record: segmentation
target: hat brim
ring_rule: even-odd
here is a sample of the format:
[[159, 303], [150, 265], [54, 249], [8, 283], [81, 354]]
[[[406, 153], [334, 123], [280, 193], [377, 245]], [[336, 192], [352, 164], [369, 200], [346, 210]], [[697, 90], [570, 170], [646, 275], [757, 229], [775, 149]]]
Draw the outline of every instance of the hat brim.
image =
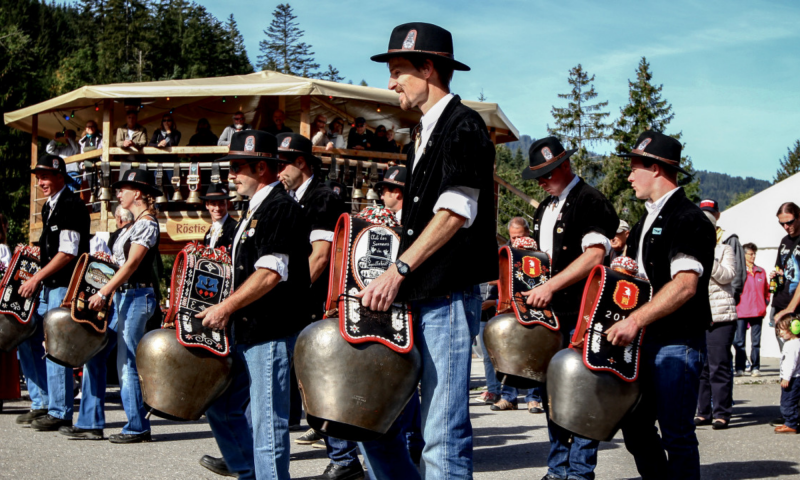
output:
[[389, 52], [375, 55], [369, 58], [373, 61], [379, 63], [387, 63], [392, 58], [399, 57], [420, 56], [432, 58], [436, 58], [451, 65], [454, 70], [461, 71], [469, 71], [472, 69], [465, 64], [454, 59], [435, 54], [422, 51], [399, 51], [397, 52]]
[[670, 168], [690, 177], [694, 177], [681, 167], [675, 166], [657, 159], [640, 155], [634, 154], [615, 154], [614, 155], [619, 157], [632, 159], [633, 158], [637, 158], [649, 161], [656, 162], [663, 166]]
[[526, 180], [530, 180], [537, 179], [549, 173], [559, 166], [565, 161], [569, 159], [573, 154], [577, 152], [577, 149], [566, 150], [566, 155], [557, 161], [547, 166], [547, 167], [535, 170], [532, 170], [528, 167], [524, 169], [521, 173], [522, 179]]
[[144, 183], [130, 181], [126, 181], [118, 181], [111, 185], [111, 189], [118, 189], [124, 186], [130, 186], [141, 191], [146, 194], [149, 194], [156, 197], [163, 195], [163, 192], [155, 187]]
[[224, 195], [203, 195], [199, 196], [200, 199], [205, 201], [224, 200], [231, 200], [237, 197], [235, 195], [231, 196], [226, 195], [222, 194]]
[[38, 165], [29, 171], [31, 174], [35, 174], [39, 171], [47, 172], [52, 173], [56, 173], [60, 174], [66, 178], [72, 179], [71, 178], [66, 171], [62, 171], [58, 169], [45, 167], [45, 166]]
[[291, 163], [276, 157], [270, 157], [251, 155], [228, 155], [216, 160], [217, 162], [226, 161], [240, 160], [251, 161], [264, 161], [273, 160], [284, 163]]

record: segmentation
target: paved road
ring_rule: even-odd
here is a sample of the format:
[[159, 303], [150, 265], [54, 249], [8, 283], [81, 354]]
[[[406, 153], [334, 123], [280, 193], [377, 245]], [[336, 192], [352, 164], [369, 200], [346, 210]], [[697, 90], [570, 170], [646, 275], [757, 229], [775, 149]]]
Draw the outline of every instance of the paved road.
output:
[[[169, 479], [221, 479], [196, 464], [202, 454], [219, 455], [206, 421], [178, 423], [160, 419], [153, 419], [154, 443], [132, 445], [113, 445], [106, 441], [70, 440], [56, 433], [37, 432], [14, 425], [14, 417], [28, 408], [28, 401], [9, 402], [0, 418], [0, 478], [41, 479], [104, 479], [128, 478]], [[767, 422], [779, 414], [779, 387], [775, 384], [777, 363], [772, 358], [762, 371], [767, 375], [753, 384], [750, 377], [738, 378], [734, 393], [736, 404], [731, 429], [715, 432], [709, 427], [699, 427], [703, 478], [731, 480], [763, 478], [800, 478], [800, 436], [776, 436]], [[475, 435], [475, 479], [539, 479], [546, 473], [547, 433], [543, 415], [532, 415], [523, 410], [507, 412], [491, 412], [488, 407], [477, 403], [476, 398], [483, 383], [482, 363], [476, 359], [473, 363], [473, 386], [470, 409]], [[637, 478], [634, 462], [619, 437], [602, 444], [596, 473], [598, 479]], [[292, 444], [291, 471], [293, 478], [306, 478], [321, 473], [327, 464], [324, 451]], [[118, 432], [124, 424], [125, 416], [120, 404], [110, 402], [107, 406], [108, 426], [105, 435]], [[292, 433], [294, 439], [302, 433]]]

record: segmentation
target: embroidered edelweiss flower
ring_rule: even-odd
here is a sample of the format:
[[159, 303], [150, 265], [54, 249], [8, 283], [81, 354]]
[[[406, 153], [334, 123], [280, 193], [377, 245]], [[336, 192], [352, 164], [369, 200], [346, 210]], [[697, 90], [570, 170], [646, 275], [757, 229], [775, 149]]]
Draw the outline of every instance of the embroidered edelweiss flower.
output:
[[394, 338], [396, 342], [401, 342], [403, 340], [403, 336], [400, 334], [398, 333], [394, 335]]
[[360, 329], [359, 328], [357, 325], [351, 325], [350, 328], [351, 332], [354, 333], [358, 333]]
[[521, 271], [517, 271], [516, 273], [515, 271], [515, 278], [520, 281], [523, 281], [524, 279], [523, 274]]

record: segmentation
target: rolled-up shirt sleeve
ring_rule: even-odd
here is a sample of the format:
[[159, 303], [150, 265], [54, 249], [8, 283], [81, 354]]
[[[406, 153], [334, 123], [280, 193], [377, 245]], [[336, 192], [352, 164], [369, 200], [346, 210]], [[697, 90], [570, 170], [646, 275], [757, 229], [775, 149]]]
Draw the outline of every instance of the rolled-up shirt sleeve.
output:
[[670, 264], [670, 272], [673, 279], [679, 272], [686, 271], [691, 271], [696, 272], [699, 276], [703, 276], [704, 269], [702, 265], [695, 257], [681, 253], [677, 253], [673, 258]]
[[261, 257], [256, 261], [255, 266], [256, 269], [268, 269], [277, 273], [281, 278], [281, 282], [287, 281], [288, 275], [289, 256], [287, 254], [273, 253]]
[[432, 211], [436, 213], [440, 210], [445, 209], [465, 218], [465, 222], [462, 228], [469, 228], [473, 223], [477, 214], [478, 199], [480, 191], [476, 188], [459, 186], [449, 188], [440, 195]]
[[310, 243], [313, 243], [317, 241], [324, 241], [332, 243], [334, 238], [334, 231], [323, 230], [319, 229], [320, 230], [312, 230], [310, 234]]
[[609, 239], [605, 236], [599, 233], [595, 232], [589, 232], [582, 237], [581, 246], [583, 252], [589, 247], [597, 245], [602, 246], [605, 250], [605, 255], [608, 255], [610, 253], [611, 247]]
[[75, 256], [78, 254], [80, 241], [80, 233], [70, 230], [62, 230], [59, 234], [59, 247], [58, 251], [70, 255]]

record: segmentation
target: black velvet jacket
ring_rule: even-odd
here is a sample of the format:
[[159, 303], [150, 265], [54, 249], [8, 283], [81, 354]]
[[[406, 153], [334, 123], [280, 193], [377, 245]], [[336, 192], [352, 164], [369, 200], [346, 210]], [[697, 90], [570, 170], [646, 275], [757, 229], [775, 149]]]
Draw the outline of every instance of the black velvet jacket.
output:
[[[700, 209], [687, 198], [684, 192], [682, 188], [669, 198], [650, 228], [644, 235], [642, 256], [645, 270], [655, 294], [671, 280], [671, 261], [679, 253], [691, 256], [697, 259], [703, 267], [703, 274], [699, 279], [695, 295], [673, 313], [662, 318], [647, 326], [643, 341], [647, 344], [683, 344], [688, 341], [702, 339], [712, 320], [708, 288], [713, 265], [716, 240], [715, 228]], [[644, 223], [646, 215], [632, 229], [627, 242], [627, 251], [629, 256], [635, 259], [638, 255], [638, 251]]]
[[[346, 210], [345, 205], [341, 198], [337, 195], [315, 175], [311, 180], [307, 189], [299, 202], [311, 231], [316, 230], [334, 231], [339, 217]], [[324, 311], [324, 305], [328, 291], [330, 269], [328, 265], [311, 287], [310, 297], [312, 304], [311, 310], [312, 320], [321, 319]]]
[[234, 289], [240, 287], [255, 271], [255, 264], [261, 256], [279, 253], [289, 255], [288, 279], [279, 283], [269, 292], [254, 302], [233, 314], [233, 330], [236, 343], [254, 344], [286, 337], [297, 333], [310, 323], [308, 293], [310, 285], [309, 265], [308, 258], [310, 254], [309, 229], [301, 208], [289, 195], [279, 182], [253, 214], [241, 237], [237, 240], [236, 255], [233, 260], [234, 274]]
[[[229, 215], [223, 224], [221, 233], [216, 243], [215, 248], [225, 247], [228, 253], [232, 254], [232, 246], [233, 238], [236, 232], [237, 222]], [[203, 245], [209, 246], [211, 239], [211, 233], [212, 229], [210, 226], [204, 237]]]
[[62, 230], [76, 231], [80, 236], [78, 253], [67, 265], [43, 281], [43, 285], [50, 288], [68, 287], [79, 256], [84, 253], [89, 252], [90, 230], [90, 216], [83, 201], [66, 186], [59, 196], [54, 209], [50, 210], [49, 203], [46, 202], [42, 209], [43, 227], [38, 243], [41, 250], [40, 266], [44, 267], [55, 257], [59, 249], [59, 238]]
[[[556, 275], [565, 269], [584, 252], [581, 246], [583, 237], [590, 232], [595, 232], [603, 235], [610, 239], [614, 237], [619, 224], [619, 219], [611, 203], [597, 190], [580, 179], [567, 196], [561, 210], [560, 219], [556, 221], [553, 233], [552, 274]], [[580, 281], [555, 293], [551, 303], [556, 312], [570, 313], [579, 311], [585, 282]], [[534, 215], [533, 237], [539, 244], [541, 221], [546, 208], [552, 203], [555, 197], [550, 196], [540, 204]]]
[[495, 151], [484, 122], [478, 113], [462, 104], [456, 95], [447, 105], [432, 132], [424, 153], [414, 169], [414, 150], [410, 149], [408, 158], [409, 176], [404, 189], [403, 222], [400, 255], [416, 240], [434, 216], [433, 209], [440, 195], [449, 188], [462, 186], [479, 189], [477, 215], [471, 227], [459, 229], [453, 237], [415, 270], [402, 282], [398, 299], [405, 300], [424, 299], [466, 289], [496, 279], [498, 275], [498, 254], [495, 233], [493, 186], [493, 167]]

